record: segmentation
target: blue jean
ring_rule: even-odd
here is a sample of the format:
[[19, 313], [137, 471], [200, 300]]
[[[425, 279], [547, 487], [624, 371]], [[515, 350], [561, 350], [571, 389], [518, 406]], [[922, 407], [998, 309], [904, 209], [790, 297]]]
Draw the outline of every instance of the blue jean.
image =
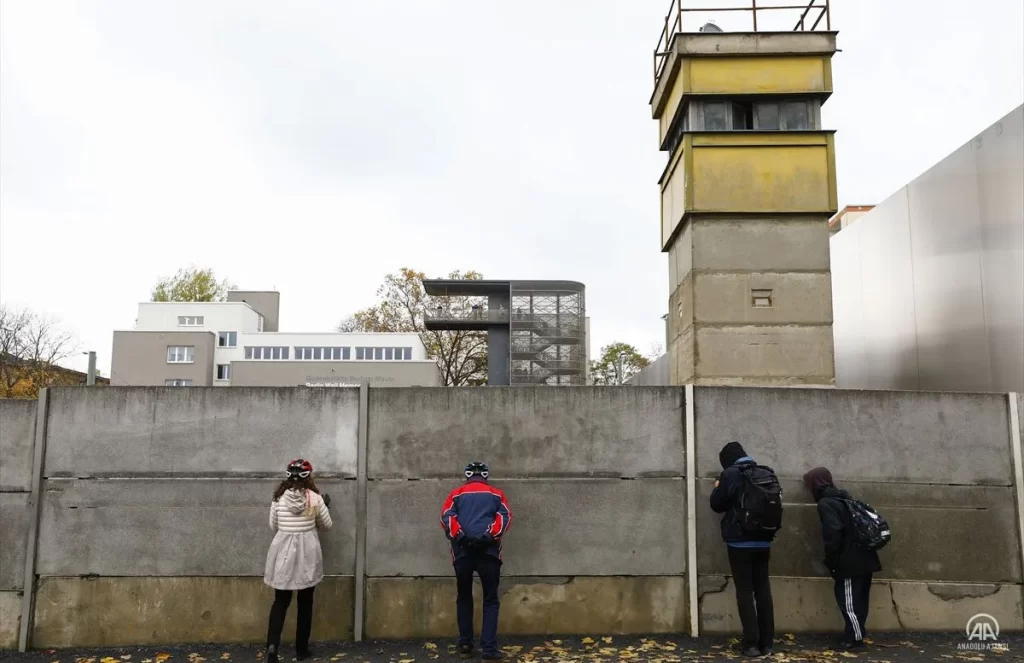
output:
[[473, 577], [475, 572], [480, 577], [483, 593], [483, 609], [480, 648], [486, 654], [497, 653], [497, 629], [500, 602], [498, 596], [501, 562], [497, 558], [481, 553], [469, 553], [454, 561], [454, 566], [457, 583], [457, 618], [459, 630], [459, 645], [469, 645], [473, 644]]

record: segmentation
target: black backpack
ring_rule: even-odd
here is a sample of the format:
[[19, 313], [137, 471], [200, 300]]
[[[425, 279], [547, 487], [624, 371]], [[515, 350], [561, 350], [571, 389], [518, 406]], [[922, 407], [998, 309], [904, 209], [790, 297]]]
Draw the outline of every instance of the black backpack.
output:
[[782, 489], [777, 477], [772, 469], [764, 466], [754, 465], [741, 470], [743, 484], [735, 510], [736, 520], [745, 534], [758, 538], [772, 538], [782, 526]]
[[889, 526], [885, 519], [868, 504], [851, 498], [843, 499], [849, 509], [851, 526], [854, 540], [859, 547], [869, 551], [876, 551], [887, 545], [891, 539], [891, 534]]

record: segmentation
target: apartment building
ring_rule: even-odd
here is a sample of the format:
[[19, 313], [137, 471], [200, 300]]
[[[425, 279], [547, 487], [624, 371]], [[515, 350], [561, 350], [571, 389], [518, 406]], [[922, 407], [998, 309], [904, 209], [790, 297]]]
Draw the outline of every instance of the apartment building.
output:
[[232, 291], [225, 302], [192, 303], [172, 302], [140, 302], [134, 330], [113, 332], [111, 386], [349, 386], [367, 382], [376, 387], [440, 386], [440, 372], [416, 333], [299, 333], [278, 331], [279, 293], [273, 292]]

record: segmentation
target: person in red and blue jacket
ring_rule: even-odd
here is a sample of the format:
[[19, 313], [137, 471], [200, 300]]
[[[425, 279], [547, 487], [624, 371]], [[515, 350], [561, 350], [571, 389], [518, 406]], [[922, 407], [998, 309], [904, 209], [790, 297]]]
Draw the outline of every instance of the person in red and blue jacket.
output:
[[454, 569], [457, 581], [457, 617], [459, 632], [458, 652], [463, 659], [473, 657], [473, 600], [472, 593], [474, 572], [479, 575], [483, 591], [483, 613], [480, 644], [484, 660], [499, 660], [504, 658], [497, 645], [497, 631], [499, 608], [498, 588], [500, 577], [502, 538], [508, 530], [512, 517], [506, 497], [502, 491], [488, 483], [489, 470], [486, 464], [472, 461], [465, 469], [466, 482], [450, 492], [443, 506], [440, 518], [442, 528], [450, 542]]

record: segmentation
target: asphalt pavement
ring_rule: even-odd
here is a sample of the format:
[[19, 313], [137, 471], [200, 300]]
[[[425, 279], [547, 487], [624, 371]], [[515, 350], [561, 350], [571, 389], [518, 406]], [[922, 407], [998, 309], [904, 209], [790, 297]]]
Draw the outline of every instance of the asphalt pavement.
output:
[[[1024, 634], [1002, 634], [996, 643], [968, 643], [964, 634], [881, 634], [869, 639], [870, 643], [865, 649], [853, 652], [839, 650], [836, 636], [824, 636], [783, 634], [777, 640], [773, 662], [786, 663], [818, 662], [845, 663], [842, 659], [858, 659], [866, 663], [912, 663], [927, 661], [943, 663], [1024, 661]], [[732, 649], [736, 638], [655, 636], [643, 637], [605, 636], [597, 635], [587, 637], [503, 637], [500, 643], [510, 662], [537, 663], [710, 663], [717, 659], [746, 660]], [[24, 654], [0, 651], [0, 662], [51, 663], [207, 663], [241, 661], [260, 663], [263, 658], [262, 648], [251, 645], [209, 645], [186, 646], [86, 648], [32, 651]], [[323, 663], [427, 663], [457, 659], [454, 640], [438, 639], [429, 641], [369, 641], [358, 643], [313, 643], [314, 660]], [[286, 663], [294, 661], [294, 651], [286, 645], [282, 650], [281, 660]]]

